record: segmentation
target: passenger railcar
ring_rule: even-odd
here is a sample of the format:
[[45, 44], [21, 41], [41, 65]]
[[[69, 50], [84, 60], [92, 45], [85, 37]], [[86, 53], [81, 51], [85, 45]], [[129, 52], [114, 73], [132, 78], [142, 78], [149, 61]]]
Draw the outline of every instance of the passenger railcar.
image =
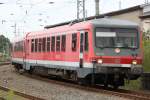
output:
[[41, 31], [27, 33], [23, 40], [13, 43], [12, 60], [12, 64], [20, 71], [28, 70], [30, 73], [35, 72], [39, 73], [43, 75], [53, 75], [60, 76], [64, 78], [69, 79], [76, 81], [95, 84], [102, 84], [106, 86], [110, 85], [116, 87], [124, 85], [124, 79], [134, 80], [138, 78], [141, 74], [143, 70], [142, 67], [142, 52], [141, 37], [141, 33], [138, 25], [134, 23], [128, 21], [116, 19], [107, 18], [97, 19], [87, 21], [59, 26], [48, 28], [50, 29], [45, 29]]

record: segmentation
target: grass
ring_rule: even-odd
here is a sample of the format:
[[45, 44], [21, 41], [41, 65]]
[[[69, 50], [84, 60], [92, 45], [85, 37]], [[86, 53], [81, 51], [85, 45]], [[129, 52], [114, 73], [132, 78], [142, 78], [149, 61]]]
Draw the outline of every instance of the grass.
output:
[[135, 80], [129, 81], [129, 84], [128, 81], [125, 81], [125, 86], [123, 87], [124, 89], [133, 90], [140, 90], [142, 88], [141, 85], [141, 78], [137, 79], [139, 80]]
[[8, 91], [8, 92], [1, 90], [0, 91], [0, 97], [3, 98], [5, 99], [3, 100], [30, 100], [28, 99], [25, 98], [14, 94], [13, 91]]

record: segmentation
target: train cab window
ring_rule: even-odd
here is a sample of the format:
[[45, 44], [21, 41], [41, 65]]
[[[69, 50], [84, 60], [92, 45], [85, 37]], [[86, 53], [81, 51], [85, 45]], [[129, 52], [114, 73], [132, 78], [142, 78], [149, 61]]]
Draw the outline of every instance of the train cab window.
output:
[[38, 50], [38, 39], [35, 39], [35, 52], [39, 51]]
[[40, 38], [38, 42], [38, 51], [41, 52], [42, 48], [42, 39]]
[[96, 28], [96, 38], [95, 43], [96, 41], [96, 47], [99, 48], [105, 48], [103, 47], [108, 48], [137, 48], [138, 46], [137, 42], [138, 44], [137, 37], [138, 39], [137, 31], [136, 29], [128, 28]]
[[53, 35], [52, 40], [51, 47], [51, 51], [55, 51], [55, 37]]
[[60, 51], [60, 36], [57, 36], [56, 39], [56, 51]]
[[61, 46], [61, 51], [65, 51], [66, 45], [66, 35], [62, 35]]
[[72, 35], [72, 51], [76, 51], [77, 47], [77, 34], [75, 33], [73, 34]]
[[42, 49], [44, 53], [46, 50], [46, 38], [43, 38], [42, 45]]
[[34, 47], [35, 49], [34, 44], [34, 39], [32, 39], [31, 42], [31, 52], [34, 52]]
[[47, 52], [50, 52], [50, 37], [47, 37]]
[[84, 41], [84, 50], [87, 51], [88, 51], [88, 45], [89, 47], [88, 38], [88, 32], [85, 32], [84, 38], [85, 36]]

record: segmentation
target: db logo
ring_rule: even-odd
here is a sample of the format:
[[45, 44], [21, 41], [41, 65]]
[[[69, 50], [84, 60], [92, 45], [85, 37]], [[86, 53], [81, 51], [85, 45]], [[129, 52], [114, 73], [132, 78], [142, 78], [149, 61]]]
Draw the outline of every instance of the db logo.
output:
[[118, 48], [116, 48], [115, 51], [116, 53], [120, 53], [120, 49]]

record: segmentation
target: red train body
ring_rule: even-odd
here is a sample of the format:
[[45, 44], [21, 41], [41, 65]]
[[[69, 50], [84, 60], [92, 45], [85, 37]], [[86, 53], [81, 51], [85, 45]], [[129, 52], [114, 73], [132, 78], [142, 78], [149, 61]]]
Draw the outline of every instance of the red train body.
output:
[[142, 55], [141, 34], [138, 25], [134, 23], [122, 20], [103, 18], [105, 19], [97, 19], [89, 21], [77, 23], [73, 24], [54, 27], [40, 31], [27, 33], [23, 40], [15, 42], [13, 45], [12, 58], [12, 64], [19, 70], [27, 70], [31, 73], [32, 72], [37, 72], [41, 74], [48, 75], [55, 75], [60, 76], [64, 78], [81, 81], [83, 82], [97, 84], [104, 84], [105, 86], [110, 85], [117, 87], [124, 84], [124, 79], [132, 79], [130, 80], [136, 79], [141, 75], [142, 71]]

